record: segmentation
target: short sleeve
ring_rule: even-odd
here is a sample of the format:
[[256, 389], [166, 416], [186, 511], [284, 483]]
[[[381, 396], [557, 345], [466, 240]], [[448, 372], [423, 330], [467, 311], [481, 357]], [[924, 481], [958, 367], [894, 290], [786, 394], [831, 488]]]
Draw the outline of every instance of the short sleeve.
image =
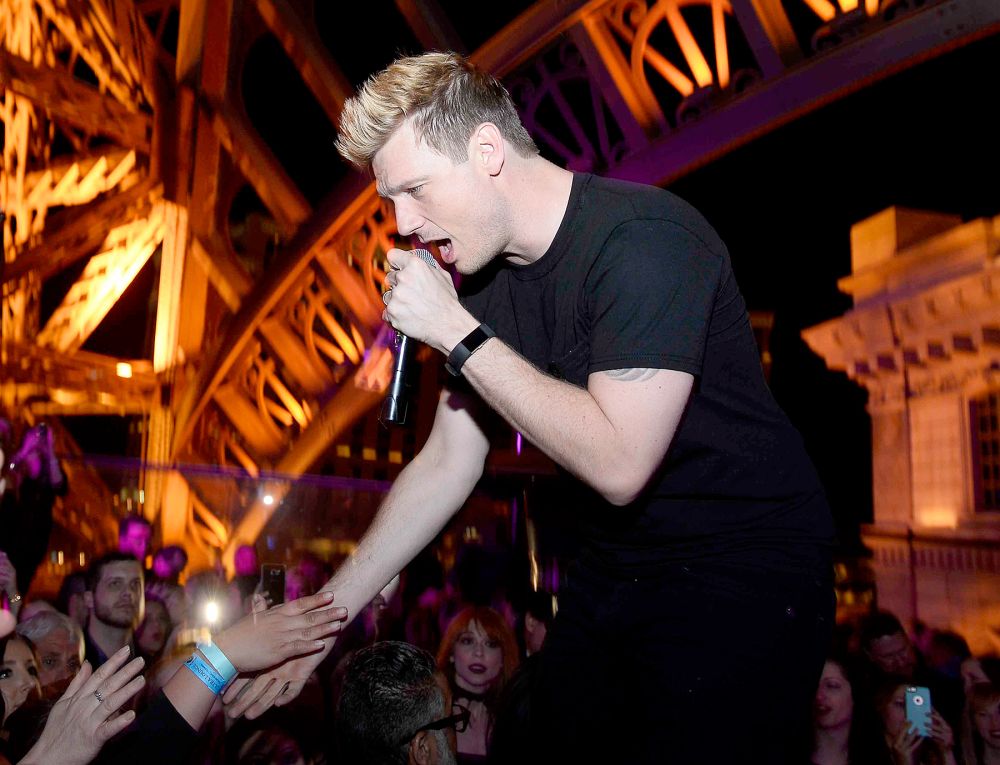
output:
[[623, 368], [651, 368], [672, 369], [700, 376], [710, 322], [726, 259], [725, 254], [713, 251], [699, 238], [681, 225], [661, 220], [633, 220], [616, 228], [605, 244], [587, 279], [588, 310], [591, 326], [591, 341], [588, 373]]

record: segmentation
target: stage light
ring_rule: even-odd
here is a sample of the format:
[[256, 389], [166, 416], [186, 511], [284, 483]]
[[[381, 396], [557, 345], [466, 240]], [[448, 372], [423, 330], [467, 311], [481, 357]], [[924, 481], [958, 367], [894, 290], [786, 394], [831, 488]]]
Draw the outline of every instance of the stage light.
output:
[[213, 625], [217, 624], [219, 622], [220, 614], [220, 608], [218, 603], [213, 600], [208, 600], [203, 607], [203, 612], [205, 620], [208, 624]]
[[262, 498], [263, 503], [268, 506], [274, 505], [274, 497], [270, 494], [265, 494]]

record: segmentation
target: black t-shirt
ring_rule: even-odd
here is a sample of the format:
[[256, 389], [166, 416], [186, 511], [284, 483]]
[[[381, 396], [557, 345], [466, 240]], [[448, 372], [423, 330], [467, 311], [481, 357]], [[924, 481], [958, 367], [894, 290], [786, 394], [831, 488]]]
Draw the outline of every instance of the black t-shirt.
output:
[[657, 368], [684, 371], [696, 377], [693, 393], [663, 465], [640, 497], [628, 507], [614, 507], [577, 481], [567, 498], [586, 520], [592, 552], [600, 562], [629, 571], [665, 562], [713, 557], [767, 564], [785, 570], [799, 570], [811, 565], [833, 536], [833, 525], [818, 477], [799, 436], [767, 388], [744, 300], [739, 292], [724, 243], [696, 209], [663, 189], [579, 174], [574, 177], [568, 207], [554, 241], [543, 257], [528, 266], [513, 266], [500, 258], [460, 286], [466, 308], [539, 369], [584, 388], [591, 373], [622, 368]]

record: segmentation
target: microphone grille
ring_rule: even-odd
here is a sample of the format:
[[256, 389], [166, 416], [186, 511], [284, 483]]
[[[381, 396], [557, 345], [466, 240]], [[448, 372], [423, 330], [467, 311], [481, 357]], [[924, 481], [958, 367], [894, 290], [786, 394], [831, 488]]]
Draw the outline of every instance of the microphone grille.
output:
[[434, 257], [428, 250], [420, 248], [412, 250], [412, 254], [418, 257], [433, 268], [438, 266]]

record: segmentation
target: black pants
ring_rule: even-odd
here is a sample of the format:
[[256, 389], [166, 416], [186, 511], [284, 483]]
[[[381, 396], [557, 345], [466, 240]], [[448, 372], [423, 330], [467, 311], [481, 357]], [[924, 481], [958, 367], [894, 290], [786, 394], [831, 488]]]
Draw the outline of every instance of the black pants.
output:
[[834, 619], [832, 572], [826, 556], [819, 554], [813, 570], [794, 575], [729, 563], [671, 564], [646, 577], [616, 577], [581, 564], [572, 569], [559, 602], [559, 612], [542, 653], [530, 706], [531, 753], [523, 762], [677, 763], [681, 765], [749, 763], [801, 763], [808, 754], [810, 709], [827, 650]]

